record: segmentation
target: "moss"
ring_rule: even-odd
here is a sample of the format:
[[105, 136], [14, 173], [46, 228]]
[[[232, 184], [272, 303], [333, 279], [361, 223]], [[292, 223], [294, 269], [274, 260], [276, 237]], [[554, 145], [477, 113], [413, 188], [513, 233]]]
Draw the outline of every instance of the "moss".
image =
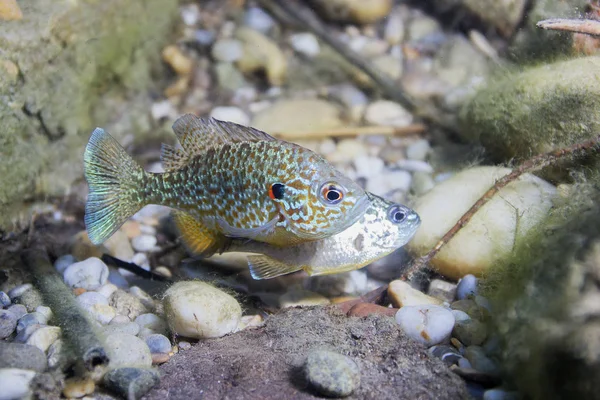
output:
[[[3, 149], [0, 161], [0, 207], [4, 210], [13, 210], [22, 201], [37, 195], [64, 193], [75, 178], [81, 176], [81, 154], [90, 131], [98, 124], [105, 125], [117, 116], [107, 103], [117, 98], [132, 98], [149, 85], [152, 71], [159, 62], [159, 49], [168, 36], [177, 7], [177, 1], [148, 0], [118, 1], [83, 0], [67, 2], [41, 0], [22, 4], [23, 20], [7, 22], [0, 25], [0, 44], [3, 59], [18, 67], [18, 72], [9, 79], [0, 79], [0, 145]], [[6, 228], [13, 216], [8, 212], [0, 214], [0, 228]], [[56, 176], [50, 185], [37, 182], [41, 172], [46, 176]], [[104, 96], [108, 92], [119, 94], [113, 97]]]

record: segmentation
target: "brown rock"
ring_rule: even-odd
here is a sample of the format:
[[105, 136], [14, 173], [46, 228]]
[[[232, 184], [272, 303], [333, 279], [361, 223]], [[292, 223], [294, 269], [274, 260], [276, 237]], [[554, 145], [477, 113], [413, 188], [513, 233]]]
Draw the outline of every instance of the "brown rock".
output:
[[353, 306], [348, 312], [348, 316], [362, 317], [366, 317], [373, 314], [383, 315], [385, 316], [394, 317], [398, 309], [385, 307], [379, 305], [368, 303], [360, 303]]
[[165, 363], [170, 360], [170, 355], [166, 353], [155, 353], [153, 354], [152, 355], [152, 363], [153, 365], [157, 365]]
[[6, 20], [4, 21], [15, 20], [22, 20], [23, 16], [22, 12], [17, 3], [16, 0], [2, 0], [0, 3], [0, 20]]

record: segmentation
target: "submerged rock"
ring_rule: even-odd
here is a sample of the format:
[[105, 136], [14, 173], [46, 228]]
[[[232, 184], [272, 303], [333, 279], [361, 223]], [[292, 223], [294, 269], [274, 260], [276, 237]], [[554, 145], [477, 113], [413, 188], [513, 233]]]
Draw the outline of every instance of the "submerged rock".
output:
[[322, 349], [313, 349], [308, 356], [304, 368], [306, 374], [306, 378], [313, 388], [321, 394], [330, 397], [345, 397], [351, 394], [360, 385], [360, 370], [356, 363], [350, 358], [335, 352]]
[[112, 391], [129, 400], [135, 400], [140, 398], [145, 394], [160, 381], [160, 375], [155, 369], [147, 369], [126, 367], [114, 369], [104, 375], [103, 382], [106, 387]]

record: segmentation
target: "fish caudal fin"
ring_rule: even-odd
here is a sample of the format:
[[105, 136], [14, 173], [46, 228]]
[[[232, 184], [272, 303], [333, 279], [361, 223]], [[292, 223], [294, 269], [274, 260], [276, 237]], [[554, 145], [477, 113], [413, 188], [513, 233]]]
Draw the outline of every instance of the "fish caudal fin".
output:
[[89, 192], [85, 210], [85, 223], [91, 242], [97, 245], [105, 241], [130, 217], [145, 205], [140, 192], [142, 188], [145, 172], [142, 167], [133, 160], [119, 144], [119, 143], [101, 128], [96, 128], [93, 132], [84, 153], [84, 167], [85, 177], [89, 186]]
[[180, 233], [180, 238], [186, 247], [192, 254], [204, 257], [208, 257], [224, 249], [229, 239], [222, 235], [211, 231], [203, 224], [192, 216], [182, 211], [174, 211], [172, 214], [174, 222]]
[[252, 276], [255, 280], [268, 279], [287, 274], [301, 270], [302, 266], [297, 266], [284, 263], [266, 255], [253, 255], [247, 257], [249, 269]]

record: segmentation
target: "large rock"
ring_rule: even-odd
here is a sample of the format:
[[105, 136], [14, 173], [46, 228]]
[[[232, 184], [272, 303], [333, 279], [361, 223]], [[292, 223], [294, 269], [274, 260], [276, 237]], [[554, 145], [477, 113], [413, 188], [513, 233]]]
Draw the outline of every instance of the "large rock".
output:
[[7, 226], [22, 200], [38, 195], [63, 195], [74, 180], [82, 176], [82, 156], [84, 146], [92, 129], [98, 125], [105, 127], [110, 123], [119, 122], [111, 131], [118, 137], [127, 134], [135, 134], [150, 128], [148, 114], [141, 116], [150, 106], [139, 99], [123, 104], [122, 98], [142, 97], [139, 92], [150, 83], [150, 70], [158, 64], [159, 50], [163, 42], [168, 39], [171, 23], [176, 13], [178, 1], [171, 0], [94, 1], [90, 0], [70, 1], [40, 0], [20, 3], [23, 14], [22, 20], [2, 22], [0, 26], [0, 121], [0, 207], [3, 211], [0, 215], [0, 227]]

